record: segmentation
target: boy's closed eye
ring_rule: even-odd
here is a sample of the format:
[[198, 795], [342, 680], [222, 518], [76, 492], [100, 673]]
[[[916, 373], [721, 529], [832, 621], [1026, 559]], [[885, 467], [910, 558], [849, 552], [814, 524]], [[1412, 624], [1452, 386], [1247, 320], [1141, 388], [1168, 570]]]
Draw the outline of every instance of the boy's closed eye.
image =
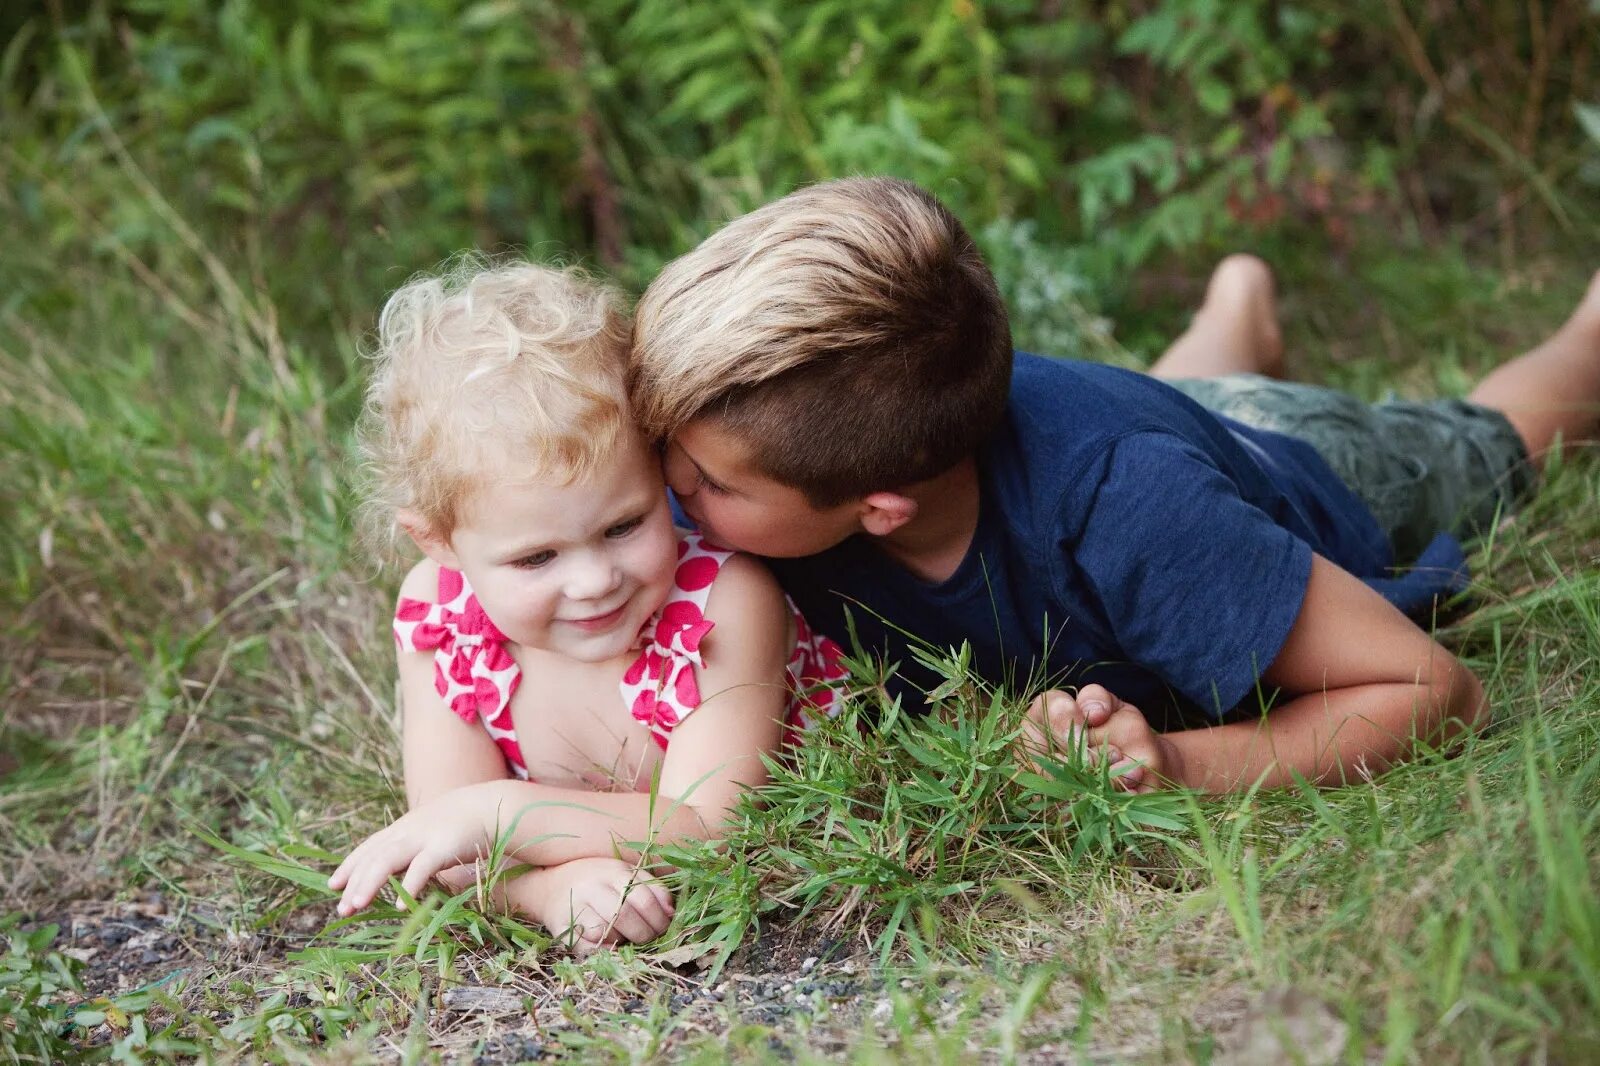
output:
[[727, 495], [732, 491], [713, 480], [702, 470], [696, 467], [696, 491], [704, 490], [714, 495]]

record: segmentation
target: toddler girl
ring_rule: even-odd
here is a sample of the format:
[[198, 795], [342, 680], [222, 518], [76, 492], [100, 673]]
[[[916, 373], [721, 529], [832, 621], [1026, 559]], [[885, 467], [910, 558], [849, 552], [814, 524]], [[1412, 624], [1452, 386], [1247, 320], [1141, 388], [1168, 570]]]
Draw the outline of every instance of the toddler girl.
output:
[[760, 564], [673, 527], [657, 452], [631, 422], [623, 382], [631, 328], [611, 290], [576, 273], [520, 263], [492, 266], [471, 260], [443, 276], [417, 279], [395, 293], [384, 309], [361, 435], [373, 487], [370, 504], [388, 530], [403, 529], [424, 555], [401, 585], [396, 615], [408, 813], [355, 848], [331, 878], [344, 915], [366, 906], [392, 873], [415, 895], [436, 875], [457, 889], [476, 875], [471, 863], [508, 833], [508, 858], [537, 868], [505, 885], [503, 901], [586, 948], [617, 940], [646, 941], [662, 933], [671, 919], [671, 897], [639, 874], [640, 843], [716, 836], [742, 790], [765, 782], [762, 755], [778, 751], [787, 733], [834, 709], [840, 649], [811, 631]]

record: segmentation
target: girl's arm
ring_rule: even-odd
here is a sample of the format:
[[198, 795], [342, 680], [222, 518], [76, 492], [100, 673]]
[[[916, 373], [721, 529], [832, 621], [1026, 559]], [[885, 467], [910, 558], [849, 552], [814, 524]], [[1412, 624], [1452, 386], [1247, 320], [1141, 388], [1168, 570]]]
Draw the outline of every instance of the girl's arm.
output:
[[714, 838], [743, 790], [766, 782], [761, 755], [779, 748], [788, 693], [785, 670], [792, 643], [787, 605], [773, 578], [755, 560], [734, 556], [723, 566], [708, 600], [706, 615], [715, 625], [700, 647], [707, 666], [697, 672], [702, 705], [674, 730], [655, 793], [598, 793], [505, 779], [464, 785], [424, 805], [359, 846], [336, 871], [331, 884], [346, 887], [340, 910], [346, 913], [366, 905], [391, 873], [405, 869], [404, 886], [414, 895], [436, 871], [475, 858], [499, 834], [510, 829], [509, 849], [519, 861], [546, 868], [580, 858], [629, 854], [626, 843]]
[[[398, 669], [402, 712], [403, 766], [408, 808], [413, 809], [459, 787], [507, 779], [509, 775], [503, 755], [480, 723], [464, 721], [449, 709], [435, 687], [435, 663], [432, 651], [410, 652], [398, 651]], [[426, 557], [411, 570], [400, 587], [399, 597], [432, 603], [437, 600], [439, 565]]]
[[[490, 898], [496, 907], [536, 919], [557, 936], [571, 935], [581, 951], [620, 939], [644, 943], [664, 933], [673, 914], [671, 897], [662, 886], [639, 878], [637, 871], [615, 860], [590, 859], [542, 868], [492, 883]], [[446, 706], [436, 687], [433, 652], [398, 652], [402, 713], [404, 775], [409, 809], [415, 809], [464, 787], [511, 779], [502, 753], [479, 723], [464, 721]], [[436, 600], [439, 565], [425, 558], [410, 571], [399, 592], [400, 597], [431, 602]], [[435, 875], [453, 893], [475, 882], [480, 871], [472, 864], [444, 868]]]

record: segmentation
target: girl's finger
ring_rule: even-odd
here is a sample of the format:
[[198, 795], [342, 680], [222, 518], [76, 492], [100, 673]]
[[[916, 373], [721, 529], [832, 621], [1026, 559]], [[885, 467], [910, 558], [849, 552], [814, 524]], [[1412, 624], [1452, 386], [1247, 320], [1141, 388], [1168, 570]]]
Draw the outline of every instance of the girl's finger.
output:
[[649, 882], [645, 886], [655, 898], [663, 912], [669, 919], [675, 914], [675, 907], [671, 893], [665, 886], [658, 882]]
[[385, 874], [374, 875], [370, 868], [362, 867], [353, 873], [341, 899], [340, 910], [341, 915], [346, 916], [363, 909], [372, 903], [386, 876]]
[[636, 886], [628, 896], [627, 905], [632, 907], [649, 928], [650, 933], [645, 939], [652, 940], [664, 933], [671, 923], [671, 910], [663, 904], [662, 898], [650, 890], [651, 886], [641, 884]]
[[585, 906], [580, 913], [573, 916], [573, 924], [566, 937], [569, 945], [580, 952], [585, 954], [596, 949], [606, 942], [610, 933], [610, 924], [591, 907]]
[[337, 907], [337, 912], [340, 917], [347, 917], [366, 907], [371, 901], [370, 895], [364, 895], [357, 880], [361, 870], [357, 870], [352, 876], [352, 883], [346, 885]]
[[381, 856], [388, 846], [392, 836], [389, 831], [392, 826], [367, 837], [350, 852], [331, 876], [329, 882], [330, 887], [335, 889], [346, 886], [358, 868], [370, 864], [374, 856]]
[[354, 903], [354, 909], [359, 910], [372, 902], [393, 873], [406, 868], [415, 856], [410, 847], [402, 842], [382, 848], [375, 848], [366, 856], [360, 869], [351, 875], [346, 890], [346, 898]]
[[329, 878], [328, 887], [336, 890], [344, 887], [359, 851], [359, 847], [347, 855]]
[[411, 860], [402, 879], [402, 887], [414, 899], [418, 898], [426, 888], [433, 876], [449, 863], [449, 858], [424, 849]]
[[657, 933], [651, 922], [642, 915], [630, 896], [630, 901], [624, 901], [612, 919], [610, 926], [618, 938], [634, 943], [644, 943], [654, 939]]

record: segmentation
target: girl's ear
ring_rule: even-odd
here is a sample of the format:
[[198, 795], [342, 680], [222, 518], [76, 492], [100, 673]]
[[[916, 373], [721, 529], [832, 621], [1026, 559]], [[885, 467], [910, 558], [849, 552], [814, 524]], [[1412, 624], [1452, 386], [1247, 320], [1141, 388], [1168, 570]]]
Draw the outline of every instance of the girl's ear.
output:
[[397, 513], [396, 520], [422, 552], [429, 558], [443, 567], [459, 570], [459, 562], [447, 538], [441, 535], [419, 513], [403, 507]]

